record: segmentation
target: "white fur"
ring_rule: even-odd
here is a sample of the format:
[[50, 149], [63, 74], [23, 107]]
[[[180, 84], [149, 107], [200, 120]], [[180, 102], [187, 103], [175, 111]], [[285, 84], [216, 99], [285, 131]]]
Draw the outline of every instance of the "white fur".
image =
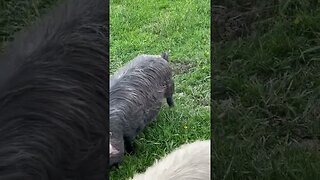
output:
[[113, 155], [117, 154], [120, 152], [110, 144], [109, 143], [109, 147], [110, 153], [108, 154]]
[[193, 143], [189, 144], [185, 144], [175, 150], [164, 158], [159, 161], [156, 161], [152, 166], [147, 169], [145, 173], [135, 175], [132, 180], [210, 180], [210, 140], [203, 141], [197, 141]]

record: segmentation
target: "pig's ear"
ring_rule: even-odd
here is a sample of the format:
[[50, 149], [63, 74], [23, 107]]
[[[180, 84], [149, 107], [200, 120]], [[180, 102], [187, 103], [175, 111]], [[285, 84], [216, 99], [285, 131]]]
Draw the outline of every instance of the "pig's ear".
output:
[[167, 61], [169, 61], [169, 52], [163, 52], [161, 55], [161, 57]]
[[109, 155], [115, 155], [119, 153], [119, 151], [111, 144], [109, 144]]

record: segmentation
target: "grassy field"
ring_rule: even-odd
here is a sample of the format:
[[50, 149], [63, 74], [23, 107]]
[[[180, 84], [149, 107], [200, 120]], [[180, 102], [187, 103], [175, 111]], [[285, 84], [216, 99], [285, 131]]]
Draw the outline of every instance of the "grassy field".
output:
[[[222, 42], [215, 42], [215, 62], [213, 66], [213, 110], [215, 125], [214, 135], [215, 143], [213, 168], [215, 180], [234, 179], [320, 179], [320, 61], [320, 7], [318, 1], [288, 0], [260, 9], [255, 6], [250, 6], [255, 15], [267, 9], [271, 9], [273, 14], [263, 17], [264, 15], [254, 22], [257, 28], [253, 29], [248, 36], [241, 36]], [[245, 4], [244, 1], [221, 1], [219, 5], [232, 6], [237, 8], [238, 12], [237, 17], [243, 16], [247, 13], [242, 11], [240, 6]], [[264, 3], [269, 2], [265, 0], [259, 2]], [[246, 0], [250, 3], [254, 1]]]
[[137, 148], [137, 154], [133, 156], [126, 156], [124, 161], [118, 169], [111, 172], [111, 179], [117, 180], [131, 177], [134, 173], [143, 171], [155, 161], [182, 144], [193, 141], [197, 139], [206, 139], [210, 138], [210, 49], [210, 3], [208, 0], [204, 1], [188, 0], [167, 1], [161, 0], [141, 0], [137, 1], [131, 0], [126, 1], [112, 0], [110, 3], [110, 71], [112, 73], [139, 54], [159, 54], [165, 51], [170, 51], [170, 61], [171, 65], [174, 70], [174, 78], [176, 87], [174, 97], [176, 106], [170, 110], [165, 103], [155, 122], [150, 125], [136, 140]]

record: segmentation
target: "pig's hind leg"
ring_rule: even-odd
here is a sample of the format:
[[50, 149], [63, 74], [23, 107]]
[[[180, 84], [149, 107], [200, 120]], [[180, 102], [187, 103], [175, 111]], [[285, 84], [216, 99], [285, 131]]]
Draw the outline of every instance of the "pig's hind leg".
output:
[[174, 105], [173, 92], [174, 94], [174, 84], [173, 80], [170, 80], [170, 83], [168, 85], [165, 96], [166, 96], [167, 104], [171, 107], [175, 106]]
[[125, 149], [128, 154], [132, 155], [136, 153], [136, 147], [135, 143], [134, 143], [132, 138], [124, 137], [124, 143]]

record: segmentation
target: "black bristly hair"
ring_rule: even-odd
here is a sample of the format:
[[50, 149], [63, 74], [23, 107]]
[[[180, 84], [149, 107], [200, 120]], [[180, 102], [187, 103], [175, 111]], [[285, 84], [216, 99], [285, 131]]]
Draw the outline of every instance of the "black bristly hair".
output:
[[108, 156], [106, 152], [108, 148], [107, 135], [107, 113], [108, 101], [107, 90], [108, 84], [107, 79], [108, 37], [106, 33], [108, 18], [108, 9], [106, 0], [71, 0], [61, 5], [39, 20], [34, 25], [15, 36], [15, 40], [9, 44], [0, 60], [0, 180], [8, 179], [57, 180], [99, 180], [107, 178], [107, 160]]

